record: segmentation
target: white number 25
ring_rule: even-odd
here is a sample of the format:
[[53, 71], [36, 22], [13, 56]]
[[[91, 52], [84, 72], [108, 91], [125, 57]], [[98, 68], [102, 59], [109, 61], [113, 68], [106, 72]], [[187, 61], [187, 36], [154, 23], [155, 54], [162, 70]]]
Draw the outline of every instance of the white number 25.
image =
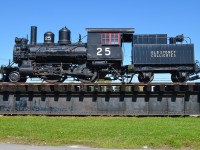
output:
[[[98, 56], [102, 56], [103, 50], [102, 48], [97, 48], [97, 54]], [[107, 55], [107, 56], [111, 54], [110, 48], [105, 48], [105, 55]]]

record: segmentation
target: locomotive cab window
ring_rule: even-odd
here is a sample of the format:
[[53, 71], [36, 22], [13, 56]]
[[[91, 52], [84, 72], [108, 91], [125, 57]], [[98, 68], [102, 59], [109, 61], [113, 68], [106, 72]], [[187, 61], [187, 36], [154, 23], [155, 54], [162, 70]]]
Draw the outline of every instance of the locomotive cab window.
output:
[[101, 36], [101, 44], [104, 45], [120, 45], [120, 33], [102, 33]]

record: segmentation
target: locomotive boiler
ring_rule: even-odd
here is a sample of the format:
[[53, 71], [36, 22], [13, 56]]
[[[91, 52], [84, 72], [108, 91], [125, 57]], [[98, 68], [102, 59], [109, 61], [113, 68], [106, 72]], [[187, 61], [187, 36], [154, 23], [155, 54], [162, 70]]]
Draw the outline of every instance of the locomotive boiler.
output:
[[[200, 68], [194, 60], [194, 44], [188, 43], [184, 44], [185, 37], [181, 35], [174, 37], [167, 37], [167, 34], [134, 34], [134, 28], [87, 28], [87, 43], [83, 43], [80, 34], [78, 42], [72, 43], [71, 40], [71, 31], [65, 27], [59, 30], [58, 40], [57, 44], [54, 39], [55, 35], [51, 32], [44, 33], [44, 43], [37, 43], [37, 26], [31, 26], [31, 34], [30, 43], [28, 43], [28, 38], [15, 38], [15, 43], [13, 51], [13, 62], [6, 66], [1, 66], [0, 72], [2, 76], [1, 82], [26, 82], [27, 78], [40, 78], [48, 82], [63, 82], [68, 78], [72, 78], [77, 81], [86, 82], [94, 82], [99, 79], [108, 80], [118, 80], [123, 81], [127, 78], [131, 79], [137, 73], [139, 82], [152, 82], [155, 73], [170, 73], [172, 82], [185, 82], [189, 80], [194, 80], [199, 79], [198, 73], [200, 72]], [[123, 65], [123, 52], [122, 48], [124, 43], [130, 43], [132, 47], [130, 54], [133, 62], [129, 65]], [[12, 65], [17, 63], [17, 66]]]
[[54, 33], [50, 32], [46, 32], [44, 35], [44, 43], [37, 43], [37, 27], [33, 26], [31, 28], [31, 37], [30, 44], [28, 44], [28, 40], [25, 38], [15, 38], [15, 44], [13, 52], [13, 59], [14, 63], [18, 64], [18, 70], [12, 70], [9, 74], [7, 73], [6, 77], [10, 82], [24, 81], [26, 78], [26, 76], [33, 77], [38, 77], [50, 81], [63, 81], [69, 76], [76, 77], [82, 79], [91, 78], [91, 82], [93, 80], [92, 77], [95, 76], [91, 69], [92, 68], [86, 68], [86, 62], [87, 58], [86, 49], [86, 44], [81, 42], [80, 40], [76, 43], [71, 43], [70, 36], [70, 31], [66, 27], [62, 28], [59, 32], [59, 38], [58, 43], [54, 43]]

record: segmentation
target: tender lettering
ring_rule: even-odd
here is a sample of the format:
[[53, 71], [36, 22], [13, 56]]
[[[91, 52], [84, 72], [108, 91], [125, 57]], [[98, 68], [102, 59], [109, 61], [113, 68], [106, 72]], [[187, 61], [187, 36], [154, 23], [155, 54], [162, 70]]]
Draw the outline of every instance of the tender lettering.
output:
[[151, 51], [150, 55], [152, 56], [150, 57], [176, 57], [176, 51], [170, 50], [166, 51]]

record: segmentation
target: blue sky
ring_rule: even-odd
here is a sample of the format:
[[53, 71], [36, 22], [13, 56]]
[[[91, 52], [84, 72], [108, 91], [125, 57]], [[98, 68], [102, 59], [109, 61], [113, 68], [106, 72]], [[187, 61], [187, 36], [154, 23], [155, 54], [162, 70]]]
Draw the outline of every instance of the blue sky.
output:
[[[15, 37], [25, 37], [30, 34], [30, 26], [33, 25], [38, 26], [38, 42], [43, 42], [43, 36], [44, 32], [51, 31], [55, 33], [55, 41], [58, 41], [58, 30], [65, 26], [71, 30], [72, 35], [72, 39], [75, 43], [79, 34], [86, 35], [85, 28], [94, 27], [120, 27], [124, 28], [128, 27], [135, 28], [137, 34], [166, 33], [170, 36], [175, 36], [179, 34], [183, 34], [190, 37], [195, 45], [195, 59], [200, 60], [200, 1], [198, 0], [158, 0], [84, 0], [31, 0], [19, 0], [15, 1], [11, 0], [2, 0], [0, 3], [0, 16], [1, 20], [0, 27], [0, 64], [7, 64], [8, 59], [12, 59], [12, 54]], [[126, 58], [131, 56], [130, 50], [126, 48]]]

